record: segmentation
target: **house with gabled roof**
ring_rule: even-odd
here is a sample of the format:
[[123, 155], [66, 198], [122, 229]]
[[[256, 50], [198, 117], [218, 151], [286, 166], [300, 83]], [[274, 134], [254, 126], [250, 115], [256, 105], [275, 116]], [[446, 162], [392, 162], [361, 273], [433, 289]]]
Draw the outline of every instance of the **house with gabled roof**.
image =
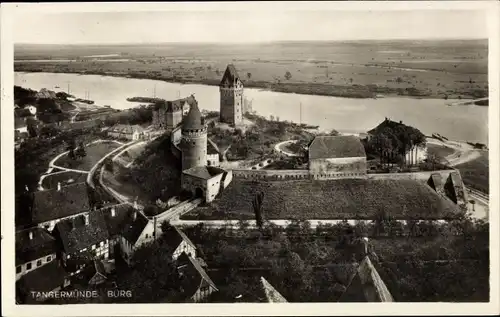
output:
[[117, 124], [108, 129], [107, 132], [109, 136], [115, 138], [119, 139], [132, 140], [137, 140], [142, 139], [146, 137], [147, 133], [144, 128], [139, 125], [133, 125]]
[[263, 277], [261, 277], [260, 280], [261, 285], [260, 285], [263, 292], [264, 293], [266, 302], [271, 303], [287, 303], [287, 301], [270, 283]]
[[73, 273], [79, 273], [86, 265], [90, 260], [97, 259], [109, 259], [109, 238], [106, 222], [103, 215], [96, 211], [79, 216], [75, 218], [63, 220], [57, 223], [54, 229], [53, 234], [57, 239], [61, 249], [61, 258], [67, 270]]
[[29, 272], [20, 278], [16, 283], [16, 297], [19, 302], [26, 304], [34, 304], [43, 302], [49, 299], [46, 294], [49, 292], [58, 291], [70, 285], [70, 280], [67, 273], [59, 261], [51, 261], [51, 262], [35, 270]]
[[117, 250], [116, 248], [121, 246], [122, 233], [125, 227], [131, 220], [135, 211], [132, 206], [126, 203], [114, 205], [104, 207], [97, 211], [103, 215], [107, 227], [109, 243], [109, 254], [110, 258], [114, 258]]
[[90, 286], [94, 286], [99, 285], [103, 283], [107, 280], [106, 272], [103, 264], [101, 260], [95, 259], [88, 265], [84, 268], [80, 275], [80, 276], [84, 281], [84, 283]]
[[314, 179], [358, 178], [365, 178], [367, 171], [366, 155], [364, 147], [359, 138], [350, 134], [345, 136], [316, 136], [308, 146], [309, 166], [309, 171]]
[[166, 244], [170, 247], [172, 254], [172, 260], [175, 261], [179, 258], [180, 255], [184, 253], [191, 257], [196, 258], [196, 246], [187, 236], [181, 229], [175, 226], [171, 226], [166, 232], [163, 232], [162, 237], [166, 242]]
[[131, 218], [127, 219], [123, 227], [120, 241], [120, 245], [123, 259], [130, 265], [132, 262], [132, 257], [135, 250], [144, 244], [153, 241], [155, 238], [156, 231], [154, 226], [154, 222], [150, 220], [142, 213], [136, 210], [132, 212]]
[[46, 229], [36, 227], [17, 231], [15, 237], [15, 250], [16, 272], [16, 280], [18, 280], [24, 275], [43, 266], [56, 260], [56, 256], [58, 252], [56, 240]]
[[178, 257], [177, 264], [177, 272], [178, 270], [181, 286], [181, 290], [185, 297], [187, 302], [204, 302], [208, 297], [211, 294], [219, 290], [203, 268], [198, 260], [184, 253], [183, 253]]
[[91, 203], [86, 182], [82, 182], [63, 186], [58, 185], [56, 189], [38, 191], [33, 193], [32, 218], [32, 223], [42, 228], [52, 231], [56, 223], [63, 220], [73, 218], [88, 213], [91, 208]]
[[350, 280], [345, 291], [340, 297], [339, 302], [394, 302], [394, 299], [390, 292], [371, 261], [369, 256], [365, 256]]

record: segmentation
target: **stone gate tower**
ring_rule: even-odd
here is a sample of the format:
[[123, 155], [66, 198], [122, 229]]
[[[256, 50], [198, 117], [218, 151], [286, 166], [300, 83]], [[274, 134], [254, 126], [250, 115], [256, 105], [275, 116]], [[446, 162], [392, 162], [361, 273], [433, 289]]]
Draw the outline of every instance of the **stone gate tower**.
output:
[[180, 147], [182, 152], [182, 170], [186, 170], [198, 166], [205, 166], [207, 162], [207, 127], [201, 114], [196, 101], [191, 107], [187, 115], [182, 122], [182, 129], [181, 131], [182, 135]]
[[220, 90], [220, 121], [232, 125], [240, 125], [243, 121], [243, 85], [233, 64], [229, 64], [226, 69], [219, 86]]

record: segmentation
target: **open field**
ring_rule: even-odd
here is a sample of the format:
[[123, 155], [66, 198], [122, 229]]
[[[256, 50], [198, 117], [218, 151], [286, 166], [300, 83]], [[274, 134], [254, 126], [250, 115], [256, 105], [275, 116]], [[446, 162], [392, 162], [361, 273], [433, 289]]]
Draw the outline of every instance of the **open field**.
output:
[[57, 184], [59, 183], [64, 186], [74, 183], [86, 182], [87, 173], [69, 172], [61, 172], [59, 173], [54, 173], [49, 175], [44, 178], [42, 182], [42, 186], [44, 190], [55, 189], [57, 188]]
[[118, 143], [113, 142], [108, 142], [96, 143], [85, 147], [87, 155], [82, 158], [78, 158], [74, 160], [70, 159], [68, 155], [65, 155], [58, 159], [54, 164], [57, 166], [59, 166], [72, 169], [76, 169], [85, 171], [89, 171], [104, 155], [119, 147]]
[[489, 162], [488, 151], [481, 151], [481, 155], [477, 158], [471, 161], [455, 166], [455, 168], [459, 169], [466, 187], [467, 186], [485, 193], [489, 193]]
[[444, 158], [449, 155], [453, 154], [455, 151], [454, 149], [449, 147], [445, 145], [441, 145], [430, 143], [428, 144], [427, 145], [427, 150], [429, 154], [433, 154], [437, 156], [437, 157]]
[[[347, 42], [290, 42], [253, 45], [195, 44], [118, 45], [86, 46], [17, 45], [15, 49], [15, 70], [96, 74], [156, 79], [172, 82], [195, 83], [218, 85], [227, 64], [232, 63], [236, 66], [246, 86], [286, 92], [359, 98], [370, 98], [379, 95], [407, 95], [419, 97], [452, 98], [478, 98], [487, 96], [487, 40], [456, 41], [369, 41]], [[81, 56], [118, 54], [114, 57], [102, 59], [83, 59]], [[291, 76], [284, 76], [288, 71]]]

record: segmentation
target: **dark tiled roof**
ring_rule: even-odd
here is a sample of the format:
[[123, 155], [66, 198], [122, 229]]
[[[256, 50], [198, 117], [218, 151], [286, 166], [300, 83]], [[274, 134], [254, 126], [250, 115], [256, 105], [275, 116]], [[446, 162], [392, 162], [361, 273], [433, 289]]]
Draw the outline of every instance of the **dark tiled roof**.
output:
[[[123, 232], [124, 228], [127, 223], [131, 222], [134, 210], [130, 205], [126, 204], [120, 204], [100, 209], [100, 213], [101, 212], [105, 220], [109, 236], [111, 237], [119, 235]], [[114, 207], [115, 213], [113, 217], [112, 210]]]
[[38, 223], [61, 218], [77, 214], [86, 211], [90, 210], [90, 203], [86, 183], [77, 183], [62, 187], [60, 191], [56, 189], [52, 190], [38, 191], [34, 193], [33, 211], [32, 209], [34, 223]]
[[195, 211], [199, 210], [240, 214], [244, 215], [252, 212], [252, 201], [257, 193], [264, 192], [263, 208], [266, 215], [271, 219], [345, 219], [345, 217], [361, 219], [374, 219], [383, 209], [387, 214], [400, 219], [438, 219], [455, 218], [461, 214], [456, 205], [451, 201], [443, 198], [423, 182], [412, 180], [364, 179], [314, 180], [272, 181], [248, 181], [234, 178], [229, 185], [209, 207], [198, 207]]
[[187, 296], [192, 297], [199, 288], [207, 287], [211, 287], [218, 291], [217, 287], [197, 260], [187, 255], [183, 252], [178, 259], [178, 263], [179, 271], [183, 273], [184, 278], [181, 283]]
[[391, 294], [367, 255], [360, 264], [349, 284], [346, 290], [342, 295], [339, 301], [342, 302], [393, 302], [394, 300]]
[[261, 277], [260, 280], [263, 291], [267, 300], [267, 302], [272, 303], [286, 303], [287, 301], [267, 280], [263, 277]]
[[103, 264], [102, 261], [98, 260], [93, 260], [92, 262], [87, 265], [86, 266], [82, 272], [82, 277], [86, 280], [84, 281], [88, 283], [96, 274], [100, 274], [106, 278], [106, 272]]
[[67, 274], [61, 265], [59, 261], [52, 261], [32, 271], [21, 277], [21, 278], [18, 282], [18, 286], [23, 293], [31, 297], [29, 292], [32, 291], [42, 292], [51, 291], [60, 286], [63, 286]]
[[189, 112], [183, 120], [182, 127], [183, 130], [199, 130], [204, 128], [205, 126], [204, 124], [204, 120], [199, 109], [196, 102], [190, 108]]
[[[27, 229], [16, 232], [15, 242], [16, 250], [16, 266], [57, 252], [57, 246], [55, 238], [45, 229], [36, 227], [36, 228]], [[32, 232], [32, 239], [29, 238], [29, 233]]]
[[92, 245], [97, 244], [107, 239], [108, 235], [105, 218], [104, 218], [103, 214], [98, 211], [88, 213], [89, 221], [88, 225], [85, 225], [85, 218], [84, 214], [73, 219], [69, 219], [58, 222], [55, 227], [54, 232], [60, 237], [65, 253], [75, 253], [85, 248], [89, 249]]
[[392, 129], [394, 129], [399, 126], [405, 126], [402, 122], [398, 122], [390, 120], [390, 119], [387, 118], [376, 127], [368, 131], [367, 133], [371, 134], [375, 134], [384, 130], [387, 128]]
[[141, 213], [137, 211], [136, 214], [136, 218], [134, 221], [133, 217], [129, 219], [126, 223], [123, 229], [123, 233], [122, 234], [125, 239], [133, 245], [135, 244], [148, 223], [148, 219]]
[[23, 117], [14, 116], [16, 117], [14, 119], [15, 123], [15, 129], [19, 129], [25, 127], [27, 127], [27, 123], [25, 118]]
[[32, 113], [29, 111], [28, 106], [23, 107], [25, 108], [16, 108], [14, 111], [15, 117], [22, 118], [32, 116]]
[[236, 69], [234, 65], [233, 64], [229, 64], [226, 69], [220, 83], [221, 86], [226, 86], [226, 82], [229, 87], [233, 87], [236, 79], [240, 79], [240, 78]]
[[309, 146], [309, 159], [336, 158], [359, 157], [366, 157], [364, 147], [358, 137], [353, 136], [316, 136]]
[[206, 180], [211, 178], [217, 175], [224, 173], [225, 171], [219, 168], [214, 167], [210, 166], [197, 166], [184, 171], [182, 172], [185, 174]]
[[219, 154], [220, 152], [218, 147], [211, 139], [207, 138], [207, 154], [210, 155], [215, 154]]

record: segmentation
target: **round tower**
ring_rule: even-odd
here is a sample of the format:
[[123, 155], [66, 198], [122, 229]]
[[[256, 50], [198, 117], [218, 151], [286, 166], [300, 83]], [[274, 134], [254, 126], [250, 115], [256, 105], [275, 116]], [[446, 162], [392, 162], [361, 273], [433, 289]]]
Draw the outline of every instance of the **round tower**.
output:
[[194, 103], [191, 107], [187, 115], [182, 122], [182, 136], [180, 145], [182, 153], [182, 170], [190, 169], [190, 168], [198, 166], [205, 166], [207, 161], [207, 127], [196, 103]]

